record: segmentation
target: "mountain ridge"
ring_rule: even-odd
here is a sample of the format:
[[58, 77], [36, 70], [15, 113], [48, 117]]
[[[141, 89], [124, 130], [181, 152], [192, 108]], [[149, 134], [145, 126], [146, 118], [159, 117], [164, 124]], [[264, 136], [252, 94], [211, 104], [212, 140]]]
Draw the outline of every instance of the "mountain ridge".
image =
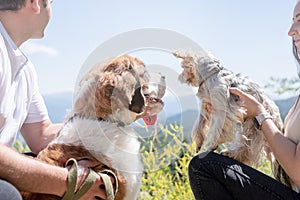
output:
[[[73, 97], [72, 92], [62, 92], [56, 93], [51, 94], [43, 95], [46, 106], [48, 110], [49, 115], [51, 119], [54, 123], [62, 122], [68, 110], [72, 109]], [[193, 100], [196, 96], [191, 96], [187, 97], [180, 97], [180, 99], [172, 100], [165, 102], [167, 104], [164, 109], [164, 116], [169, 123], [172, 118], [175, 121], [183, 116], [189, 118], [189, 115], [187, 114], [182, 115], [182, 113], [187, 113], [191, 112], [194, 119], [195, 112], [199, 114], [199, 104], [194, 104], [194, 108], [190, 105], [191, 106], [175, 105], [176, 104], [189, 104], [189, 101]], [[293, 96], [285, 99], [274, 100], [275, 103], [279, 108], [283, 120], [287, 114], [289, 110], [293, 105], [297, 98], [297, 96]], [[179, 108], [178, 111], [174, 110], [174, 107]]]
[[[188, 142], [192, 141], [191, 137], [191, 133], [194, 125], [200, 112], [199, 109], [199, 104], [192, 103], [188, 103], [195, 100], [195, 96], [190, 96], [188, 97], [181, 97], [174, 100], [170, 99], [164, 103], [168, 103], [167, 104], [164, 109], [159, 115], [159, 122], [163, 124], [164, 126], [175, 123], [183, 126], [184, 140]], [[71, 109], [73, 101], [73, 94], [70, 92], [63, 92], [49, 95], [44, 95], [45, 103], [48, 109], [49, 116], [53, 123], [58, 123], [63, 122], [67, 111]], [[279, 108], [281, 114], [281, 118], [284, 119], [289, 110], [295, 102], [297, 98], [296, 96], [284, 99], [274, 100], [275, 103]], [[133, 127], [140, 132], [143, 130], [137, 126], [133, 124]], [[194, 108], [190, 105], [184, 106], [187, 104], [191, 104], [195, 106]], [[185, 104], [183, 105], [177, 105], [179, 104]]]

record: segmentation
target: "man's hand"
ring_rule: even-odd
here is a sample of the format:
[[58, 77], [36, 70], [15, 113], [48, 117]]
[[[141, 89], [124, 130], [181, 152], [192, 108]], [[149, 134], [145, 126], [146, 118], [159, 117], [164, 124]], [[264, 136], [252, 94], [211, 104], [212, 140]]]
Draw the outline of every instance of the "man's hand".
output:
[[[106, 194], [104, 185], [103, 181], [99, 175], [98, 175], [96, 180], [92, 187], [91, 187], [87, 193], [83, 195], [81, 199], [88, 200], [96, 199], [96, 197], [103, 199], [106, 199]], [[78, 175], [77, 179], [76, 192], [84, 182], [88, 175], [90, 170], [89, 168], [91, 168], [97, 166], [98, 164], [97, 162], [86, 160], [82, 160], [78, 161]], [[111, 177], [112, 185], [116, 180], [115, 179]]]

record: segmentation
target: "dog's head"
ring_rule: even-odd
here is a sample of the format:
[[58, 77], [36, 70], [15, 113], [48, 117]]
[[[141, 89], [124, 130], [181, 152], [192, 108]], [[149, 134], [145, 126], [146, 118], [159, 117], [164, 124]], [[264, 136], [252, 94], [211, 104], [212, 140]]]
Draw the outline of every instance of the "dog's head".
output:
[[179, 50], [174, 52], [173, 51], [173, 55], [178, 58], [182, 58], [181, 65], [183, 69], [182, 73], [180, 74], [178, 78], [180, 82], [189, 84], [190, 85], [196, 87], [198, 87], [212, 75], [218, 72], [219, 72], [222, 67], [220, 67], [220, 62], [211, 54], [207, 52], [201, 51], [194, 51], [196, 52], [190, 51]]
[[155, 123], [156, 116], [163, 109], [163, 101], [160, 99], [163, 97], [165, 90], [165, 81], [163, 76], [162, 81], [156, 89], [157, 90], [151, 90], [150, 77], [143, 62], [137, 58], [132, 57], [128, 55], [124, 55], [116, 58], [111, 59], [104, 63], [97, 64], [81, 79], [79, 91], [74, 103], [74, 114], [90, 118], [101, 119], [126, 125], [131, 123], [139, 118], [143, 118], [147, 125]]

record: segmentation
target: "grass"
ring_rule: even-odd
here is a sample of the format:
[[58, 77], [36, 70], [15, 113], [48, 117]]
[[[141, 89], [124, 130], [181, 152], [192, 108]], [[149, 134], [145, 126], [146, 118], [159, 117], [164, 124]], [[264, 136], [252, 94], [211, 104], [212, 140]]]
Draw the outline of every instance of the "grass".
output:
[[[155, 129], [151, 137], [146, 139], [141, 138], [141, 146], [142, 159], [144, 163], [144, 172], [142, 178], [142, 183], [138, 199], [141, 200], [169, 200], [194, 199], [193, 195], [190, 189], [188, 178], [188, 174], [187, 167], [189, 162], [194, 155], [196, 155], [194, 143], [190, 144], [183, 142], [183, 128], [175, 124], [171, 124], [165, 127], [160, 124], [158, 129]], [[260, 171], [270, 176], [271, 176], [270, 163], [266, 160], [264, 160], [261, 166], [257, 168]], [[20, 139], [15, 143], [14, 148], [20, 152], [25, 152], [30, 150]]]

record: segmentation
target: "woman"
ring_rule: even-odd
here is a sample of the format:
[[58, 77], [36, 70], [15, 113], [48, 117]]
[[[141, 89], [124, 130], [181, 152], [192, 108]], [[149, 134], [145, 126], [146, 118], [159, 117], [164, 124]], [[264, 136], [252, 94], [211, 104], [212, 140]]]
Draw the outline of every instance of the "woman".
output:
[[[300, 199], [300, 194], [272, 178], [248, 166], [242, 164], [230, 158], [211, 152], [207, 152], [196, 156], [192, 159], [189, 165], [189, 177], [192, 190], [196, 199], [207, 199], [211, 200], [218, 199], [273, 199]], [[253, 97], [243, 92], [236, 88], [231, 88], [230, 93], [240, 96], [240, 102], [247, 111], [246, 117], [256, 118], [260, 118], [261, 129], [271, 148], [276, 158], [292, 181], [298, 186], [300, 186], [300, 146], [299, 142], [300, 138], [300, 104], [298, 100], [288, 115], [285, 122], [285, 136], [279, 131], [271, 119], [262, 105]], [[300, 61], [298, 53], [300, 50], [300, 1], [298, 0], [294, 9], [293, 22], [288, 34], [293, 38], [293, 43], [294, 55], [300, 66]], [[300, 78], [300, 70], [298, 72]]]

